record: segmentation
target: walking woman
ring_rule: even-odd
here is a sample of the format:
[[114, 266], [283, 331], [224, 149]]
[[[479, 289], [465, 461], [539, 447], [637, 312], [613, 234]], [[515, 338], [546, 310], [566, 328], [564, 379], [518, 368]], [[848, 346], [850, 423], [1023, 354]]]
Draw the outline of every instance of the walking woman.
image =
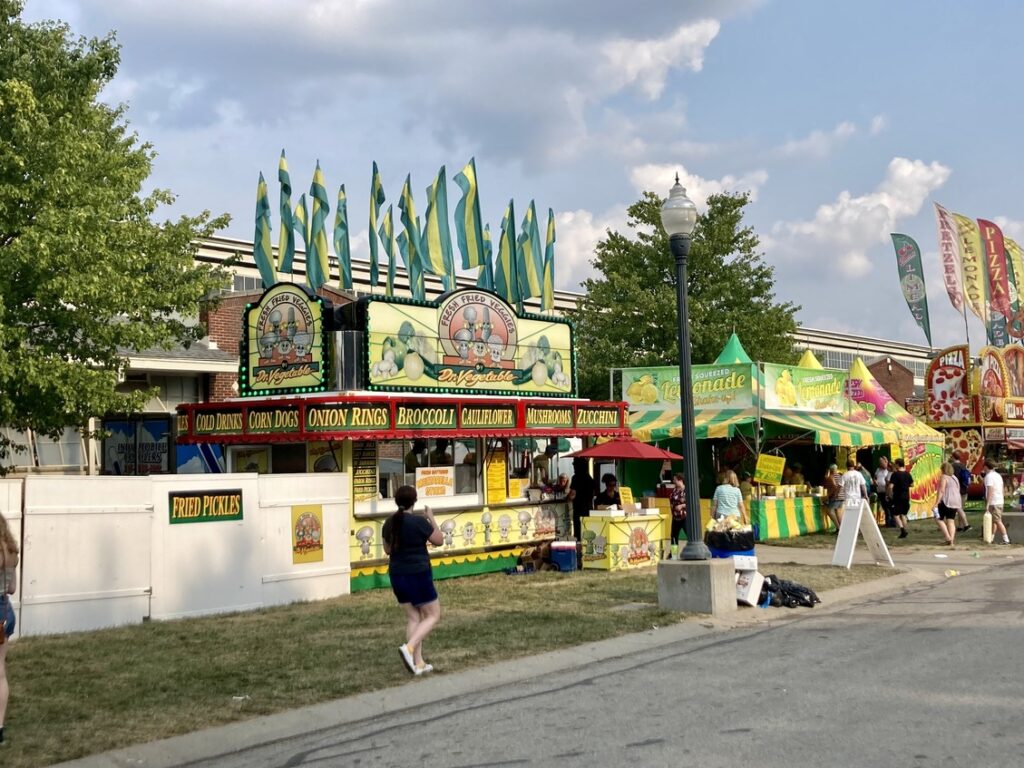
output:
[[0, 512], [0, 622], [3, 626], [0, 630], [0, 744], [4, 743], [4, 725], [7, 705], [9, 697], [9, 688], [6, 673], [6, 656], [9, 645], [7, 641], [13, 634], [15, 627], [15, 616], [10, 596], [17, 590], [17, 567], [19, 559], [19, 548], [4, 516]]
[[687, 511], [686, 506], [685, 481], [685, 475], [677, 472], [673, 477], [674, 484], [670, 499], [671, 523], [670, 546], [677, 547], [679, 543], [679, 535], [684, 529]]
[[383, 548], [389, 556], [389, 576], [394, 594], [407, 615], [406, 642], [399, 647], [400, 656], [410, 672], [417, 676], [433, 671], [433, 666], [423, 660], [422, 643], [440, 620], [440, 606], [433, 580], [427, 544], [440, 545], [444, 539], [429, 507], [425, 507], [422, 515], [412, 512], [417, 500], [417, 490], [410, 486], [402, 486], [394, 493], [398, 509], [385, 522], [382, 530]]
[[941, 465], [942, 474], [939, 487], [938, 502], [939, 524], [948, 545], [953, 546], [955, 539], [957, 514], [962, 511], [962, 505], [959, 480], [955, 477], [952, 463], [946, 462]]

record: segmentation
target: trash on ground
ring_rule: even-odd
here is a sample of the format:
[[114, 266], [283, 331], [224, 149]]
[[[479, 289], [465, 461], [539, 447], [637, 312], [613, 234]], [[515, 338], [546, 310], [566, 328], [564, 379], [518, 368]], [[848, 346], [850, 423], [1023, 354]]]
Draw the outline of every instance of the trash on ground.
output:
[[934, 556], [935, 558], [944, 559], [948, 558], [948, 554], [935, 554]]
[[946, 577], [954, 577], [959, 575], [959, 571], [958, 571], [954, 569], [948, 569], [944, 572]]

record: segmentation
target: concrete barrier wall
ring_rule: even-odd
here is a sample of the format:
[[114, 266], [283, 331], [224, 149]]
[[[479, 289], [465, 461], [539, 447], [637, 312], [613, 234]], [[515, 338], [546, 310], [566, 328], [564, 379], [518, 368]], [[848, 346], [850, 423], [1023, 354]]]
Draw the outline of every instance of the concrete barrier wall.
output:
[[[28, 635], [87, 630], [160, 619], [257, 608], [270, 605], [335, 596], [349, 593], [349, 490], [347, 474], [316, 475], [176, 475], [136, 478], [114, 477], [31, 477], [13, 482], [14, 491], [0, 483], [0, 503], [8, 502], [15, 531], [25, 527], [18, 631]], [[170, 498], [174, 493], [223, 494], [232, 490], [241, 492], [242, 518], [171, 523]], [[322, 551], [293, 552], [293, 506], [308, 505], [321, 522]], [[20, 498], [14, 497], [24, 482], [24, 515], [20, 515]]]

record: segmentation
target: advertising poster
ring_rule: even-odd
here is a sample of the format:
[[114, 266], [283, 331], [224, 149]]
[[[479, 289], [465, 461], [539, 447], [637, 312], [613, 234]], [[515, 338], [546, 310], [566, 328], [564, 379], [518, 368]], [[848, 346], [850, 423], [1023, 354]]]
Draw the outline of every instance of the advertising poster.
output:
[[945, 425], [973, 423], [977, 422], [977, 416], [969, 389], [968, 374], [968, 351], [966, 346], [960, 345], [942, 350], [930, 363], [925, 376], [926, 410], [928, 423], [932, 425]]
[[766, 454], [762, 454], [758, 456], [754, 476], [754, 481], [768, 485], [776, 485], [781, 484], [783, 473], [785, 466], [785, 458], [780, 456], [774, 456]]
[[254, 472], [260, 474], [267, 474], [270, 470], [270, 448], [266, 446], [249, 448], [249, 447], [235, 449], [234, 454], [234, 471], [239, 472]]
[[136, 434], [135, 421], [105, 421], [102, 426], [108, 433], [103, 442], [103, 470], [104, 474], [123, 475], [136, 475], [136, 450], [135, 446]]
[[572, 328], [569, 322], [532, 316], [519, 317], [513, 308], [496, 295], [480, 289], [464, 289], [447, 295], [438, 302], [423, 306], [390, 301], [385, 297], [371, 297], [367, 304], [368, 374], [371, 389], [394, 391], [467, 391], [497, 394], [566, 397], [575, 395], [575, 374], [572, 368]]
[[983, 422], [1004, 422], [1006, 415], [1005, 406], [1009, 383], [1009, 376], [1000, 350], [993, 347], [984, 347], [979, 352], [981, 361], [980, 378], [981, 412]]
[[[754, 404], [753, 367], [749, 364], [728, 365], [692, 365], [693, 397], [695, 411], [750, 408]], [[622, 396], [630, 411], [659, 410], [669, 408], [680, 409], [679, 367], [662, 367], [628, 368], [622, 370]]]
[[809, 411], [835, 413], [842, 413], [845, 407], [844, 396], [847, 376], [846, 372], [833, 370], [787, 366], [764, 363], [765, 389], [765, 405], [768, 409]]
[[136, 473], [142, 475], [167, 473], [169, 469], [168, 465], [170, 432], [170, 418], [156, 418], [154, 419], [145, 419], [138, 423], [136, 460], [137, 468]]
[[331, 441], [310, 441], [307, 445], [307, 472], [341, 472], [344, 465], [342, 449], [343, 443]]
[[418, 467], [415, 472], [415, 483], [419, 498], [424, 499], [429, 497], [448, 496], [454, 495], [455, 481], [455, 466], [441, 466], [439, 467]]
[[292, 533], [292, 555], [294, 564], [318, 562], [322, 562], [324, 558], [323, 523], [323, 516], [322, 505], [299, 505], [291, 507]]

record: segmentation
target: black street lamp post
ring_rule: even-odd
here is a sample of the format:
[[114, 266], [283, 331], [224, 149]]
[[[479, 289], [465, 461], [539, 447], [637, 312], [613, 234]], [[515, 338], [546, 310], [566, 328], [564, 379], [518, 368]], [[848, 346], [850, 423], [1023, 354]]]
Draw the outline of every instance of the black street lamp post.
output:
[[683, 560], [710, 560], [710, 551], [702, 540], [694, 413], [689, 328], [687, 277], [687, 259], [697, 218], [696, 206], [686, 195], [685, 189], [681, 186], [677, 174], [675, 184], [661, 210], [662, 223], [669, 238], [671, 251], [674, 257], [677, 288], [679, 366], [682, 443], [684, 466], [687, 513], [685, 529], [688, 540], [680, 555]]

